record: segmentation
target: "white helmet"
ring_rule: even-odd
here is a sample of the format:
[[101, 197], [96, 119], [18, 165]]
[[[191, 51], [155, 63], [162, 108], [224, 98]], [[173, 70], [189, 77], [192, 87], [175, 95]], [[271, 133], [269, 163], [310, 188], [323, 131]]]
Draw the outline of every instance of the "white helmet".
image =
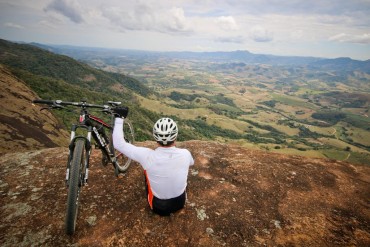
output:
[[153, 135], [156, 141], [162, 143], [162, 144], [167, 146], [168, 142], [173, 142], [177, 138], [178, 132], [177, 124], [170, 118], [161, 118], [154, 124], [153, 131]]

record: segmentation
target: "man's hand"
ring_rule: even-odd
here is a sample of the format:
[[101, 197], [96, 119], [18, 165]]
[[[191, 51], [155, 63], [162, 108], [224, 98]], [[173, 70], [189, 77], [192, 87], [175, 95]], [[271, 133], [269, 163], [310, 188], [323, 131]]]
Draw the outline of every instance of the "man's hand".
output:
[[128, 114], [129, 109], [127, 108], [129, 107], [116, 107], [112, 109], [112, 111], [115, 116], [115, 117], [119, 117], [126, 118]]

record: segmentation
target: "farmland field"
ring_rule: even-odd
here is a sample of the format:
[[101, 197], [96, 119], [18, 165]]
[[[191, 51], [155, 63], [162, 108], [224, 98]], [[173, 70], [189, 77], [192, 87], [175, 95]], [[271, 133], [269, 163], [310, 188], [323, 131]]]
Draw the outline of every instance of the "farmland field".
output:
[[266, 64], [247, 64], [239, 61], [203, 59], [178, 57], [174, 55], [157, 54], [145, 57], [132, 55], [113, 60], [116, 64], [110, 64], [111, 58], [104, 58], [86, 59], [89, 64], [102, 69], [126, 74], [135, 77], [154, 90], [156, 94], [147, 99], [138, 95], [140, 104], [144, 107], [163, 115], [175, 117], [179, 120], [191, 120], [193, 124], [182, 122], [185, 128], [190, 129], [196, 126], [198, 132], [209, 133], [207, 128], [211, 129], [215, 127], [230, 131], [219, 135], [217, 131], [209, 137], [221, 142], [232, 141], [242, 145], [276, 152], [351, 161], [370, 164], [370, 82], [368, 78], [356, 78], [357, 73], [351, 73], [346, 77], [342, 71], [328, 71], [306, 67], [282, 66]]

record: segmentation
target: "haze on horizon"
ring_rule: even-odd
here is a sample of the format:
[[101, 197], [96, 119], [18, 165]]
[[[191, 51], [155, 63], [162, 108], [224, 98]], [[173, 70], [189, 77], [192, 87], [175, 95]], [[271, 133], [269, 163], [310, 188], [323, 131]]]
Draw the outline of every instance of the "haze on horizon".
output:
[[361, 60], [370, 60], [370, 0], [315, 0], [311, 1], [301, 0], [207, 0], [203, 1], [189, 0], [145, 0], [131, 1], [109, 0], [104, 1], [92, 0], [0, 0], [0, 38], [13, 41], [36, 42], [40, 43], [94, 47], [162, 51], [222, 51], [247, 50], [253, 53], [293, 56], [310, 56], [331, 58], [344, 57]]

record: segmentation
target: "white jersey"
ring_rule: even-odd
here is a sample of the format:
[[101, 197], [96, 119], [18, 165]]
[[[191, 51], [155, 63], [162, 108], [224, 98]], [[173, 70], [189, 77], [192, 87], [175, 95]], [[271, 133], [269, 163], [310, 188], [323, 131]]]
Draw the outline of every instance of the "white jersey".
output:
[[168, 199], [180, 196], [186, 190], [189, 166], [194, 164], [193, 158], [190, 152], [186, 149], [182, 149], [174, 147], [159, 147], [154, 150], [143, 147], [137, 147], [125, 141], [122, 129], [123, 119], [119, 118], [115, 118], [115, 125], [113, 133], [113, 142], [115, 149], [116, 149], [128, 157], [140, 163], [143, 168], [146, 172], [150, 183], [151, 190], [154, 196], [160, 199]]

